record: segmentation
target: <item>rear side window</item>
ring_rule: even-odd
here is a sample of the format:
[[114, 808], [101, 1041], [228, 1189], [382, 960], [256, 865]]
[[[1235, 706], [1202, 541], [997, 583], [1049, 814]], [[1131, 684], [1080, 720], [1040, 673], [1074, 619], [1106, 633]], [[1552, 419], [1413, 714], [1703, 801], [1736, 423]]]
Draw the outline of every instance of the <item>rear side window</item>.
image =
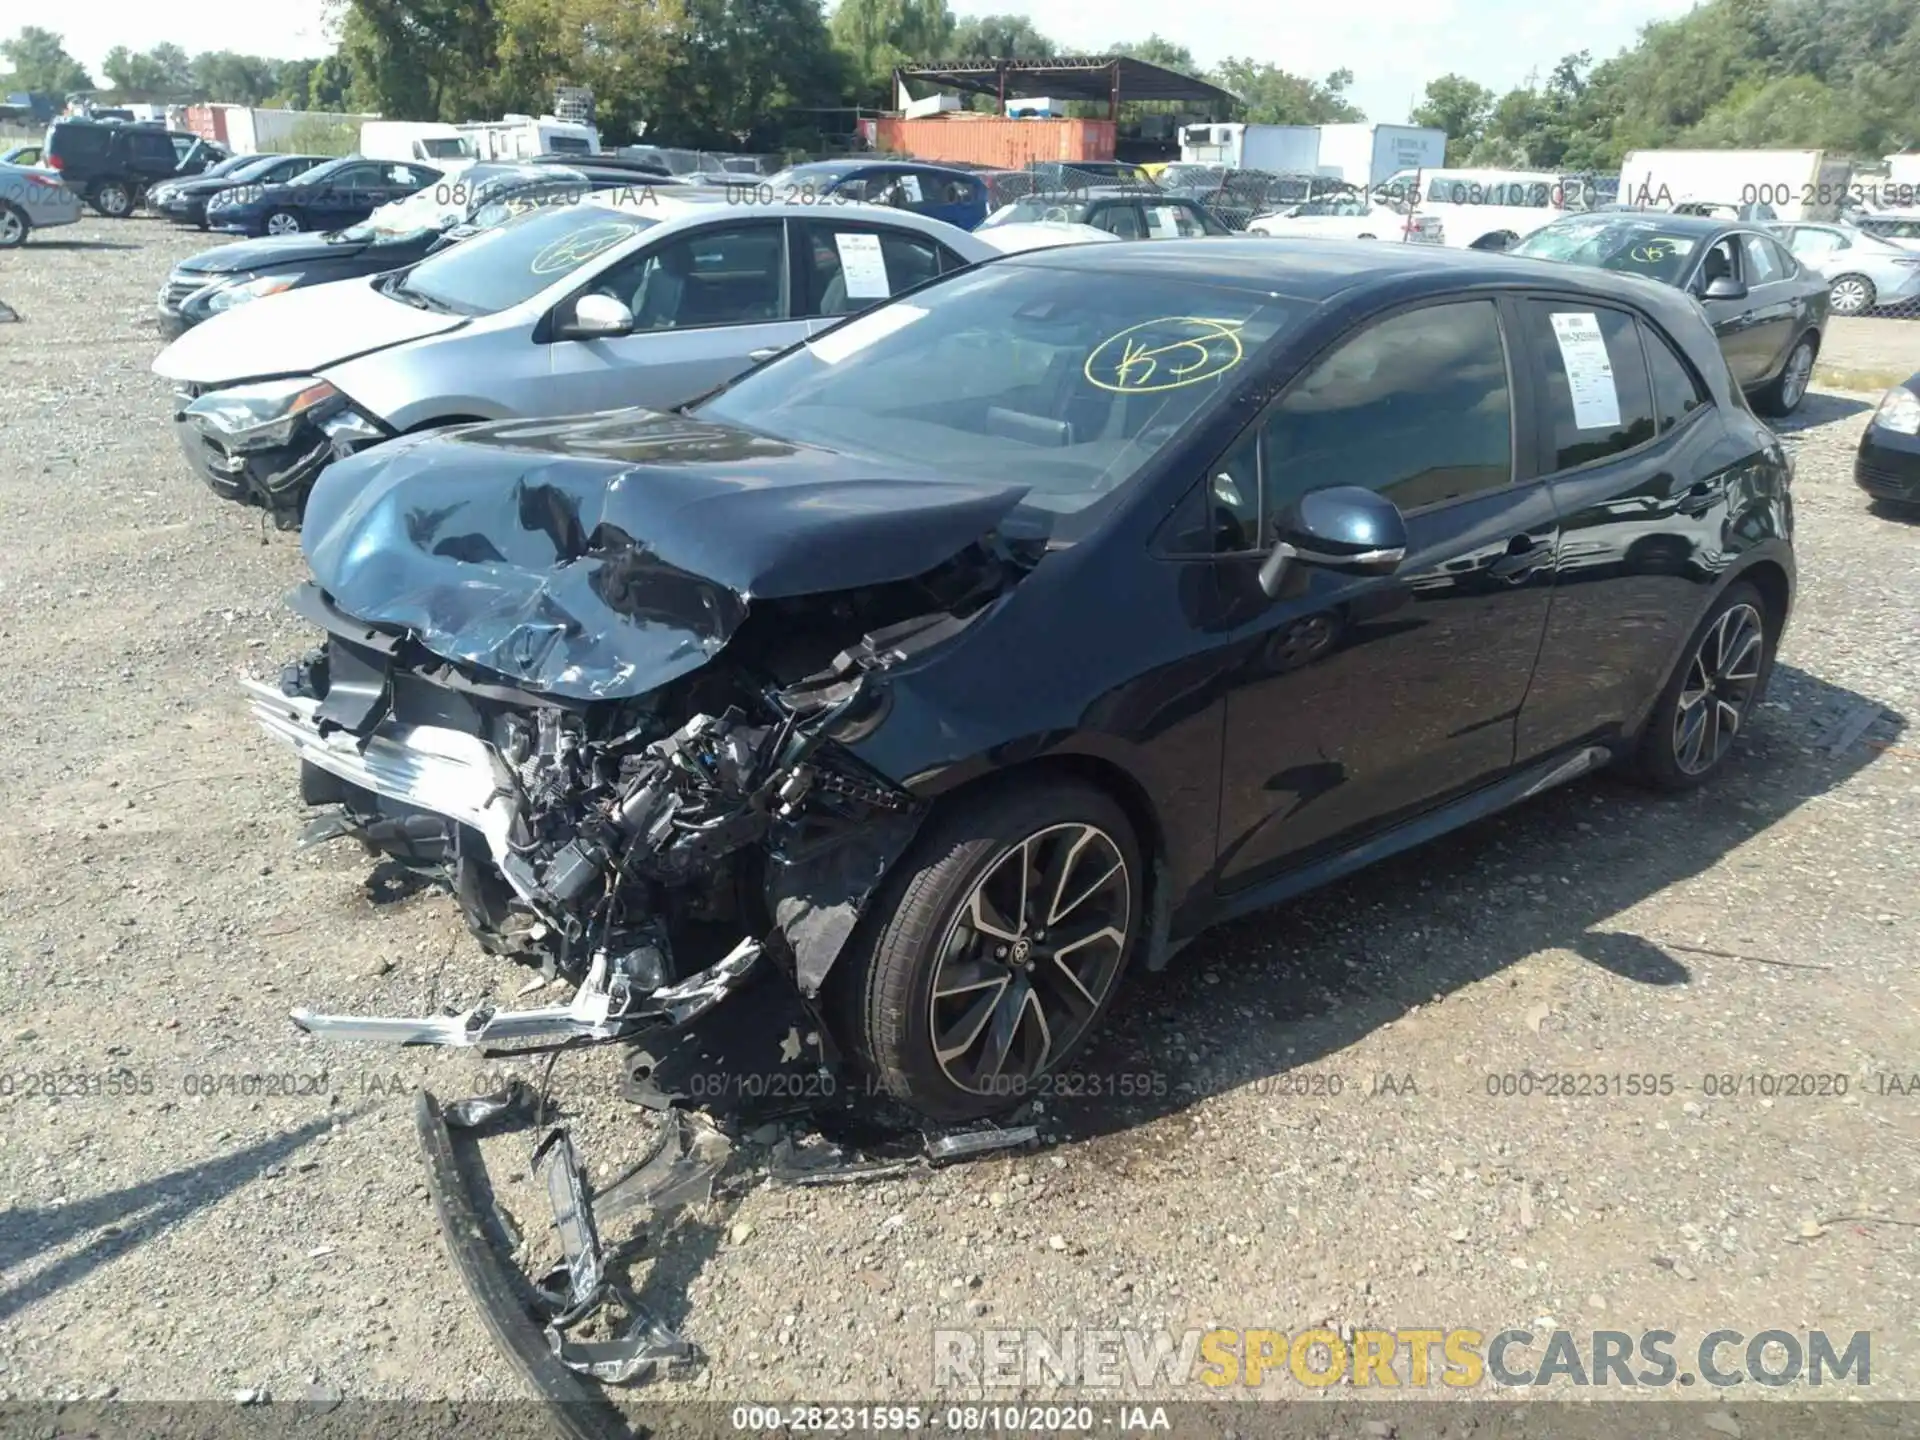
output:
[[803, 257], [809, 272], [813, 314], [831, 316], [852, 314], [935, 277], [957, 259], [930, 238], [898, 231], [810, 222]]
[[170, 166], [177, 164], [180, 157], [176, 155], [174, 144], [167, 134], [135, 130], [128, 135], [128, 142], [131, 155], [144, 162], [164, 164]]
[[1750, 287], [1768, 283], [1785, 278], [1787, 263], [1785, 257], [1771, 241], [1758, 235], [1748, 234], [1741, 237], [1746, 269], [1746, 282]]
[[1648, 372], [1632, 317], [1616, 310], [1568, 302], [1528, 301], [1524, 305], [1531, 347], [1537, 358], [1542, 393], [1545, 469], [1550, 472], [1566, 470], [1627, 451], [1654, 437], [1656, 430]]
[[1660, 432], [1664, 433], [1677, 427], [1688, 415], [1708, 403], [1708, 396], [1698, 379], [1665, 338], [1649, 326], [1642, 325], [1641, 329]]
[[51, 152], [67, 157], [94, 157], [105, 154], [109, 145], [109, 136], [103, 127], [71, 125], [54, 127], [49, 137], [47, 147]]

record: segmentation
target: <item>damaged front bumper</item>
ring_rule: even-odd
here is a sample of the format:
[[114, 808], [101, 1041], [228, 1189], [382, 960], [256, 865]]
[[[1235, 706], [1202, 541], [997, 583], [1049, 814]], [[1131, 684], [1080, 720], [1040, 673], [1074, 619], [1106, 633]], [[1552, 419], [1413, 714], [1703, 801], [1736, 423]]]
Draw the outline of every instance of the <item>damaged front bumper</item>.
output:
[[220, 497], [265, 510], [280, 529], [296, 528], [314, 482], [327, 464], [389, 437], [385, 431], [341, 400], [286, 419], [282, 433], [234, 434], [193, 409], [194, 403], [207, 397], [189, 388], [176, 393], [173, 424], [176, 440], [190, 468]]

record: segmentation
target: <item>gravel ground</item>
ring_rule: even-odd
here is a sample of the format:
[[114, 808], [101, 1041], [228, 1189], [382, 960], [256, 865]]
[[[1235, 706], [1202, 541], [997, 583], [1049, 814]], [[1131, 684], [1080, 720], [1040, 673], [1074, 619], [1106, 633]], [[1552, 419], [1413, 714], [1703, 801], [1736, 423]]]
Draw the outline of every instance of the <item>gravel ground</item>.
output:
[[[1200, 942], [1168, 974], [1136, 981], [1088, 1074], [1146, 1075], [1152, 1099], [1055, 1102], [1040, 1150], [862, 1187], [799, 1190], [758, 1182], [748, 1154], [717, 1201], [685, 1212], [632, 1272], [640, 1293], [709, 1357], [653, 1394], [739, 1398], [931, 1398], [934, 1328], [1440, 1327], [1873, 1332], [1872, 1394], [1920, 1397], [1920, 1094], [1884, 1093], [1884, 1077], [1920, 1071], [1919, 743], [1900, 733], [1920, 707], [1920, 525], [1870, 512], [1849, 476], [1871, 397], [1818, 391], [1793, 427], [1803, 588], [1773, 693], [1731, 772], [1689, 799], [1655, 801], [1602, 776]], [[457, 1056], [324, 1050], [285, 1021], [292, 1004], [400, 1013], [517, 994], [527, 975], [478, 953], [444, 896], [376, 890], [351, 846], [294, 853], [303, 818], [291, 765], [246, 720], [233, 677], [268, 672], [311, 642], [280, 602], [303, 572], [298, 547], [192, 481], [169, 438], [150, 307], [165, 269], [206, 237], [92, 218], [0, 259], [0, 295], [23, 319], [0, 327], [0, 794], [8, 820], [0, 845], [0, 1391], [15, 1398], [299, 1396], [313, 1383], [352, 1397], [481, 1399], [518, 1393], [443, 1254], [414, 1145], [409, 1091], [470, 1094], [475, 1065]], [[608, 1091], [606, 1055], [564, 1063], [557, 1080], [596, 1167], [631, 1156], [646, 1132]], [[1633, 1098], [1490, 1097], [1487, 1076], [1525, 1070], [1673, 1075], [1673, 1094]], [[544, 1203], [514, 1171], [525, 1141], [507, 1136], [486, 1151], [502, 1200], [544, 1254]], [[1705, 1076], [1844, 1075], [1842, 1095], [1715, 1094]], [[1885, 711], [1858, 742], [1833, 754], [1835, 730], [1865, 701]], [[267, 1095], [221, 1078], [297, 1076]]]

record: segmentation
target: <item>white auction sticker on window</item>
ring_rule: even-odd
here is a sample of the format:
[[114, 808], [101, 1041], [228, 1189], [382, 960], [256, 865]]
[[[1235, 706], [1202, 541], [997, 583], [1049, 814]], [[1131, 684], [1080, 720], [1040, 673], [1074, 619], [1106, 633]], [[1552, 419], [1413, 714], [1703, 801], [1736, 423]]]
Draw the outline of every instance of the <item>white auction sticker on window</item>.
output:
[[900, 176], [900, 184], [911, 203], [922, 203], [923, 195], [918, 176], [909, 173]]
[[1621, 419], [1616, 385], [1604, 337], [1594, 312], [1557, 312], [1551, 318], [1567, 378], [1577, 427], [1582, 430], [1618, 428]]
[[891, 292], [879, 235], [839, 232], [834, 237], [841, 261], [847, 296], [853, 299], [882, 299], [890, 296]]
[[807, 342], [809, 352], [826, 364], [835, 364], [925, 317], [929, 312], [922, 308], [904, 303], [898, 303], [846, 320]]
[[1178, 238], [1180, 233], [1177, 214], [1174, 207], [1148, 205], [1146, 209], [1146, 217], [1149, 233], [1154, 238], [1163, 239]]

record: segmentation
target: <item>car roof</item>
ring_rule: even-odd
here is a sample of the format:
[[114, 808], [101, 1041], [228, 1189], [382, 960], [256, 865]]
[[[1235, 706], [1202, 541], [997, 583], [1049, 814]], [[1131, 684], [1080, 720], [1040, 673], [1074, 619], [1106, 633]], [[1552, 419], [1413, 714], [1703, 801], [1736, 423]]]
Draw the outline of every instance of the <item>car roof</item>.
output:
[[1378, 242], [1231, 236], [1189, 238], [1176, 245], [1153, 241], [1065, 247], [1008, 258], [1008, 262], [1164, 278], [1222, 286], [1318, 303], [1364, 288], [1396, 288], [1414, 296], [1504, 285], [1582, 292], [1651, 309], [1690, 305], [1689, 298], [1659, 283], [1600, 269], [1488, 252], [1419, 245], [1381, 246]]

